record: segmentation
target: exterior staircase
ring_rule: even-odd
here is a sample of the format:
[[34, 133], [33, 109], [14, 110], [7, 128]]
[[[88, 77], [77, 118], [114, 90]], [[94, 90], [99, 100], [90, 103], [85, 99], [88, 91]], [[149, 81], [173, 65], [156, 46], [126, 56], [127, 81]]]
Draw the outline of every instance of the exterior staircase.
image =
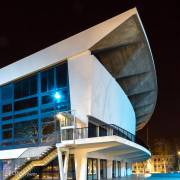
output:
[[41, 159], [33, 160], [30, 162], [24, 165], [16, 171], [17, 172], [6, 179], [7, 180], [19, 180], [26, 176], [27, 174], [33, 170], [33, 168], [47, 165], [50, 162], [57, 157], [57, 149], [53, 149], [52, 151], [48, 153], [43, 157]]

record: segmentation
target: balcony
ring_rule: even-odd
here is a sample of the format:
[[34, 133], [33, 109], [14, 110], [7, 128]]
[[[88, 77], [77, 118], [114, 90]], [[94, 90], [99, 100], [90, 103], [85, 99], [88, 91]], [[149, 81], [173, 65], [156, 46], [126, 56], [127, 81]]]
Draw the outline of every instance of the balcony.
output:
[[[83, 125], [80, 120], [78, 120], [75, 116], [75, 112], [73, 112], [73, 114], [66, 113], [62, 113], [58, 114], [59, 124], [59, 128], [61, 129], [55, 133], [57, 133], [56, 137], [59, 137], [60, 142], [71, 140], [83, 139], [88, 138], [100, 137], [109, 136], [117, 136], [125, 139], [138, 144], [146, 148], [146, 149], [150, 149], [149, 148], [142, 140], [138, 138], [133, 134], [122, 128], [116, 125], [112, 124], [106, 124], [103, 122], [93, 117], [89, 116], [89, 120], [88, 127]], [[95, 121], [95, 123], [91, 123], [92, 121], [93, 118]]]

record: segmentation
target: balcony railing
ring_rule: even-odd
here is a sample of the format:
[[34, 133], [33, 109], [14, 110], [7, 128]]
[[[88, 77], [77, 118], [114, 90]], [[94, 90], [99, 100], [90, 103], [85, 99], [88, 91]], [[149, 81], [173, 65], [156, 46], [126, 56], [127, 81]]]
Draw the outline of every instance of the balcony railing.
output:
[[[73, 134], [75, 135], [71, 134], [72, 135], [70, 136], [75, 138], [73, 139], [81, 139], [95, 137], [112, 136], [118, 136], [124, 138], [140, 145], [141, 145], [147, 149], [149, 149], [149, 147], [140, 139], [136, 137], [136, 136], [129, 132], [113, 124], [104, 124], [106, 125], [96, 126], [97, 130], [98, 128], [98, 133], [91, 134], [89, 133], [90, 129], [88, 127], [78, 128], [77, 127], [74, 131], [76, 132], [71, 131], [71, 133], [75, 133]], [[101, 128], [105, 129], [104, 133], [100, 133], [100, 128]], [[69, 136], [67, 137], [63, 137], [64, 140], [69, 140], [71, 139], [67, 138], [71, 135], [67, 135]]]

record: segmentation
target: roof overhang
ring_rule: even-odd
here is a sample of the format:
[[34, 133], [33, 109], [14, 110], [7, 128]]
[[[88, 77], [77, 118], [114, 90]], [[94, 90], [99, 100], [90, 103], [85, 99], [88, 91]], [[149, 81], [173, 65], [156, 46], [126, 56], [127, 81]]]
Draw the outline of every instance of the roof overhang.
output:
[[116, 157], [124, 160], [125, 159], [130, 162], [134, 162], [143, 161], [149, 158], [151, 155], [150, 151], [144, 147], [138, 144], [118, 136], [105, 136], [103, 137], [99, 137], [80, 139], [76, 139], [75, 141], [71, 140], [63, 141], [60, 143], [56, 144], [56, 147], [64, 148], [79, 149], [85, 149], [88, 154], [88, 157], [90, 157], [92, 153], [100, 153], [114, 159]]
[[148, 122], [150, 118], [153, 113], [156, 103], [157, 97], [157, 86], [156, 73], [153, 59], [149, 44], [146, 35], [139, 17], [137, 12], [134, 14], [114, 29], [107, 35], [92, 47], [91, 46], [91, 51], [99, 60], [106, 68], [116, 80], [123, 89], [126, 94], [131, 102], [135, 111], [137, 122], [136, 120], [136, 124], [137, 130], [141, 129]]

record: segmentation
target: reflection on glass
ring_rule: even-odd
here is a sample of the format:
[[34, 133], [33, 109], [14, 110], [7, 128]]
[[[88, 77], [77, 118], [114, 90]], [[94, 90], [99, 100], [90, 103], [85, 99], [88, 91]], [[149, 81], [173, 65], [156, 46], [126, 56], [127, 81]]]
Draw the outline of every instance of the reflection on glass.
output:
[[105, 160], [101, 159], [100, 162], [100, 178], [102, 179], [106, 179], [107, 177], [107, 160]]
[[97, 180], [98, 178], [97, 169], [98, 171], [97, 163], [97, 159], [89, 158], [88, 157], [88, 161], [87, 165], [88, 163], [87, 171], [88, 169], [87, 175], [88, 173], [88, 180]]

